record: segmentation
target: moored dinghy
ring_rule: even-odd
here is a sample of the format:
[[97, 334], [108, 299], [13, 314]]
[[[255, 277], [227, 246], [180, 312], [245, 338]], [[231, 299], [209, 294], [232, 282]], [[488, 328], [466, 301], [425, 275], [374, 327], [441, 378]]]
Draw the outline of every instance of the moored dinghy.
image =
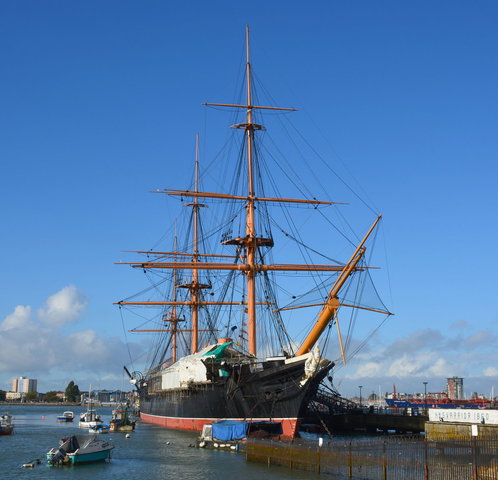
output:
[[59, 465], [91, 463], [95, 462], [104, 461], [110, 458], [110, 454], [114, 446], [110, 442], [98, 439], [94, 436], [79, 436], [71, 436], [67, 438], [63, 438], [60, 442], [60, 446], [52, 448], [47, 454], [47, 460], [50, 465]]
[[196, 443], [197, 447], [202, 448], [215, 448], [237, 450], [243, 449], [248, 438], [257, 438], [278, 439], [282, 433], [281, 422], [263, 421], [243, 421], [223, 420], [209, 424], [204, 425], [201, 434]]

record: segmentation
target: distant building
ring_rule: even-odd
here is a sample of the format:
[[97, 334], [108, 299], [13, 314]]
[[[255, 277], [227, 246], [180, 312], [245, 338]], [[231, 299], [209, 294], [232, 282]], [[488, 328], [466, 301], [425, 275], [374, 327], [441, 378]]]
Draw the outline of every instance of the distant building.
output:
[[11, 391], [14, 393], [28, 393], [37, 391], [37, 379], [29, 379], [26, 377], [22, 376], [12, 380]]
[[[91, 398], [92, 402], [104, 404], [108, 403], [113, 404], [125, 403], [129, 398], [129, 392], [125, 392], [118, 390], [113, 391], [107, 390], [93, 390], [91, 393]], [[81, 392], [81, 403], [88, 403], [88, 392]]]
[[6, 392], [6, 400], [20, 400], [22, 396], [23, 395], [19, 392]]
[[460, 400], [464, 399], [463, 388], [463, 378], [459, 377], [452, 377], [447, 379], [447, 393], [449, 398], [453, 400]]

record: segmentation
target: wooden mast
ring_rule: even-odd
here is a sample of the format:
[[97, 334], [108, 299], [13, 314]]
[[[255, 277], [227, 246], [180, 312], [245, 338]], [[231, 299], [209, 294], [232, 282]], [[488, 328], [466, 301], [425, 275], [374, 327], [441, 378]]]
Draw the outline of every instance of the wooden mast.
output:
[[[177, 305], [175, 304], [172, 311], [172, 317], [169, 321], [171, 326], [172, 344], [171, 342], [172, 363], [176, 363], [177, 357], [177, 328], [178, 324], [177, 309]], [[177, 298], [177, 269], [174, 269], [173, 276], [173, 300], [176, 304]], [[178, 249], [177, 248], [177, 238], [175, 234], [174, 246], [174, 250]]]
[[[184, 205], [193, 209], [192, 221], [193, 237], [193, 250], [191, 257], [190, 267], [185, 267], [185, 263], [180, 263], [175, 260], [173, 268], [181, 269], [186, 268], [192, 271], [191, 282], [177, 286], [180, 288], [185, 288], [189, 290], [190, 294], [190, 301], [186, 302], [178, 302], [184, 305], [189, 305], [191, 312], [191, 354], [198, 352], [199, 332], [204, 330], [199, 330], [199, 307], [207, 303], [200, 300], [200, 289], [211, 288], [209, 285], [199, 283], [199, 267], [203, 264], [199, 258], [204, 255], [199, 253], [199, 209], [206, 206], [199, 202], [199, 196], [194, 196], [193, 202]], [[199, 183], [199, 140], [197, 133], [196, 140], [194, 193], [198, 193]], [[172, 304], [172, 302], [162, 302], [162, 304]], [[181, 256], [187, 254], [177, 254]]]
[[[193, 268], [192, 273], [191, 300], [192, 300], [191, 315], [191, 326], [192, 330], [191, 341], [191, 354], [197, 353], [198, 347], [198, 337], [199, 293], [199, 271]], [[192, 263], [199, 263], [198, 230], [198, 224], [199, 202], [197, 197], [195, 197], [192, 208], [193, 208], [193, 252]], [[199, 163], [199, 156], [198, 133], [196, 136], [195, 159], [195, 192], [198, 192], [198, 181], [199, 173], [198, 169]]]
[[248, 201], [246, 207], [246, 235], [247, 239], [246, 248], [247, 264], [249, 268], [246, 273], [247, 279], [247, 301], [248, 305], [247, 310], [247, 314], [248, 352], [256, 357], [257, 353], [256, 330], [256, 291], [255, 282], [256, 272], [254, 267], [256, 254], [255, 233], [254, 204], [255, 200], [253, 154], [253, 148], [254, 134], [252, 114], [251, 81], [251, 72], [249, 38], [249, 27], [246, 25], [246, 71], [247, 93], [247, 124], [245, 130], [246, 134], [247, 148], [248, 188]]
[[[257, 238], [255, 223], [255, 202], [261, 200], [270, 200], [256, 198], [254, 179], [254, 131], [259, 130], [264, 130], [264, 126], [253, 123], [253, 109], [264, 109], [294, 111], [295, 109], [275, 107], [256, 106], [252, 104], [251, 71], [250, 54], [249, 27], [246, 25], [246, 105], [232, 104], [206, 103], [205, 105], [244, 108], [246, 112], [246, 122], [232, 127], [245, 130], [247, 153], [248, 196], [238, 198], [246, 200], [246, 238], [239, 238], [224, 242], [225, 244], [240, 245], [245, 249], [246, 272], [247, 292], [247, 316], [248, 338], [248, 352], [257, 357], [256, 306], [256, 272], [261, 270], [262, 265], [257, 264], [256, 257], [257, 250], [259, 245], [273, 246], [272, 239]], [[232, 196], [222, 195], [218, 198], [236, 198]], [[219, 196], [215, 194], [209, 195], [201, 194], [203, 196]]]

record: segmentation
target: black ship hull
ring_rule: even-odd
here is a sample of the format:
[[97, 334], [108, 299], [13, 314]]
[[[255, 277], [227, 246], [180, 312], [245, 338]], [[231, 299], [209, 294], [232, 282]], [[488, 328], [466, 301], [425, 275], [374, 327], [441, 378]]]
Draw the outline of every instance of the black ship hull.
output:
[[268, 420], [281, 422], [284, 437], [295, 437], [300, 419], [304, 414], [309, 403], [315, 395], [319, 384], [331, 367], [321, 369], [319, 373], [306, 376], [305, 369], [305, 359], [291, 363], [279, 362], [264, 362], [256, 372], [253, 365], [244, 365], [232, 366], [230, 374], [215, 381], [192, 383], [184, 387], [153, 391], [148, 384], [140, 389], [140, 405], [141, 419], [147, 422], [154, 423], [170, 428], [200, 431], [204, 425], [222, 419], [255, 421]]

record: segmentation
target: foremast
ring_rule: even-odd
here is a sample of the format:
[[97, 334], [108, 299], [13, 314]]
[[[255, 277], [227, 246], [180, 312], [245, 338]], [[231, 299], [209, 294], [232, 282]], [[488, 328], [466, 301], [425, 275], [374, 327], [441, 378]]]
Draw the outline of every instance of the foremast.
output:
[[[171, 357], [172, 363], [176, 363], [177, 359], [177, 334], [181, 332], [191, 332], [191, 353], [196, 353], [198, 350], [198, 340], [200, 331], [207, 331], [204, 329], [199, 329], [199, 313], [200, 307], [209, 302], [202, 302], [200, 292], [204, 289], [212, 288], [209, 284], [203, 284], [199, 282], [199, 269], [195, 268], [191, 269], [192, 273], [191, 282], [184, 284], [178, 284], [177, 279], [177, 272], [180, 268], [173, 267], [173, 297], [172, 301], [166, 302], [117, 302], [120, 306], [127, 305], [158, 305], [162, 306], [171, 305], [172, 309], [171, 313], [164, 315], [162, 319], [164, 323], [169, 323], [169, 329], [132, 329], [133, 332], [171, 332]], [[193, 202], [185, 205], [187, 207], [192, 207], [193, 211], [192, 219], [193, 227], [193, 252], [191, 258], [192, 264], [198, 264], [202, 255], [199, 250], [199, 208], [207, 206], [199, 202], [198, 197], [194, 197]], [[178, 329], [178, 323], [185, 321], [177, 316], [177, 307], [183, 305], [189, 305], [191, 310], [191, 329]], [[197, 133], [195, 145], [194, 192], [198, 192], [199, 184], [199, 137]], [[184, 288], [189, 290], [190, 294], [190, 301], [184, 302], [177, 300], [177, 288]], [[177, 251], [177, 240], [175, 235], [174, 252], [138, 252], [141, 253], [154, 253], [164, 255], [173, 256], [175, 261], [184, 254]]]
[[[201, 298], [201, 290], [210, 288], [210, 285], [199, 283], [199, 269], [192, 269], [191, 283], [179, 285], [179, 288], [186, 288], [190, 291], [191, 311], [191, 353], [196, 353], [198, 350], [199, 328], [199, 310]], [[199, 202], [199, 197], [194, 197], [193, 202], [185, 205], [193, 209], [193, 244], [192, 263], [196, 264], [200, 262], [199, 239], [199, 214], [200, 208], [207, 206]], [[199, 138], [196, 134], [195, 155], [194, 191], [198, 193], [199, 185]]]

